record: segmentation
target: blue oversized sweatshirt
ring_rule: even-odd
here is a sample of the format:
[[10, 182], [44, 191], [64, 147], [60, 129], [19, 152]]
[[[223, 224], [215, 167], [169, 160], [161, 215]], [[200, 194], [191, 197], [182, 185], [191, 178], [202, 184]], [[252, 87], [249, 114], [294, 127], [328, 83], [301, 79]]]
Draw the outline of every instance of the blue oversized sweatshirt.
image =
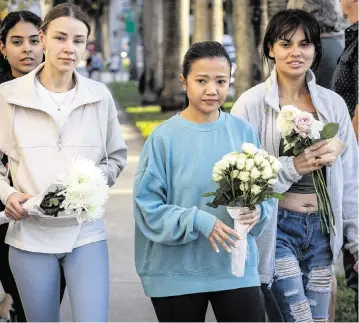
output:
[[221, 249], [217, 254], [212, 248], [208, 238], [217, 218], [233, 228], [233, 221], [223, 206], [212, 208], [206, 205], [213, 197], [203, 198], [202, 193], [216, 190], [217, 186], [212, 180], [212, 171], [214, 164], [226, 154], [233, 151], [241, 151], [241, 143], [248, 142], [258, 145], [257, 136], [249, 123], [221, 111], [219, 118], [215, 121], [207, 124], [194, 123], [184, 119], [178, 114], [162, 124], [151, 134], [144, 145], [134, 183], [135, 251], [136, 270], [141, 278], [146, 296], [160, 297], [234, 289], [260, 285], [258, 270], [258, 252], [255, 239], [263, 230], [272, 212], [272, 200], [261, 204], [261, 221], [253, 228], [248, 236], [248, 256], [246, 261], [245, 276], [239, 278], [231, 274], [231, 254]]

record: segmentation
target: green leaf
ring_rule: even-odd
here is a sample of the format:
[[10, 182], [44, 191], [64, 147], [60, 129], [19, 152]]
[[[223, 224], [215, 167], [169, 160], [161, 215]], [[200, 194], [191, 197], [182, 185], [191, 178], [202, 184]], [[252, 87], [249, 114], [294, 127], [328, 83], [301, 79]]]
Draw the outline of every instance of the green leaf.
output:
[[323, 129], [320, 133], [321, 139], [324, 140], [333, 138], [338, 132], [339, 128], [339, 124], [337, 123], [329, 123], [325, 125]]
[[217, 194], [217, 192], [208, 192], [204, 194], [201, 196], [203, 197], [216, 196]]
[[271, 198], [275, 198], [281, 200], [285, 200], [285, 198], [282, 194], [278, 193], [274, 193], [276, 192], [269, 194], [268, 197]]

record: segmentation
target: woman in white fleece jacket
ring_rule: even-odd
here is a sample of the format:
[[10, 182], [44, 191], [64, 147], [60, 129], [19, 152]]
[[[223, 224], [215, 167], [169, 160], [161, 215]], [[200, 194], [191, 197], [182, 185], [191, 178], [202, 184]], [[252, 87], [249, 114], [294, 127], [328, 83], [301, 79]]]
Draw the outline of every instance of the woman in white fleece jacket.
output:
[[[320, 63], [321, 55], [320, 28], [316, 20], [308, 13], [302, 10], [285, 10], [274, 15], [268, 25], [263, 42], [263, 50], [264, 58], [274, 60], [276, 65], [267, 81], [245, 92], [236, 102], [231, 113], [247, 120], [258, 131], [263, 149], [279, 157], [283, 166], [275, 191], [283, 193], [286, 199], [276, 207], [271, 222], [257, 242], [259, 247], [261, 281], [266, 287], [273, 282], [273, 289], [285, 322], [327, 320], [331, 287], [331, 264], [339, 258], [343, 242], [343, 233], [349, 242], [346, 246], [357, 258], [358, 246], [358, 149], [347, 108], [342, 98], [335, 93], [319, 86], [315, 82], [315, 78], [310, 68], [314, 68]], [[340, 126], [336, 145], [323, 141], [315, 144], [296, 157], [291, 156], [284, 152], [283, 141], [276, 127], [276, 119], [282, 105], [294, 105], [303, 111], [307, 111], [324, 123], [337, 122]], [[326, 236], [321, 233], [317, 199], [311, 174], [315, 169], [323, 169], [335, 218], [336, 233]], [[277, 321], [281, 319], [277, 317], [270, 319]], [[343, 151], [340, 142], [346, 146]]]
[[14, 220], [9, 226], [5, 242], [10, 245], [9, 259], [11, 268], [14, 275], [28, 321], [59, 321], [60, 266], [63, 267], [71, 302], [74, 321], [107, 321], [109, 297], [109, 263], [105, 229], [103, 219], [88, 223], [65, 226], [53, 225], [40, 223], [36, 217], [27, 217], [20, 205], [30, 197], [37, 195], [55, 181], [58, 174], [69, 165], [73, 157], [81, 156], [92, 160], [107, 174], [109, 186], [113, 185], [126, 163], [127, 148], [122, 137], [114, 102], [108, 89], [103, 85], [83, 77], [76, 72], [75, 68], [85, 50], [90, 28], [86, 15], [75, 5], [67, 3], [56, 6], [50, 10], [41, 27], [39, 37], [44, 49], [46, 62], [28, 74], [0, 86], [0, 152], [9, 156], [9, 167], [14, 187], [9, 186], [5, 167], [0, 164], [0, 199], [6, 206], [5, 215]]

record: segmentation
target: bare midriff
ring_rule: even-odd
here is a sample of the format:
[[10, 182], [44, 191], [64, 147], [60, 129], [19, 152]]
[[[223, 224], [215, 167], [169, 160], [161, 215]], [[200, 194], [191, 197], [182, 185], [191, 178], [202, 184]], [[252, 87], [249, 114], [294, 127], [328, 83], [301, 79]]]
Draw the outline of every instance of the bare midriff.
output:
[[287, 210], [305, 214], [318, 212], [317, 196], [315, 193], [311, 194], [301, 194], [297, 193], [285, 192], [283, 195], [285, 199], [286, 200], [280, 200], [279, 203], [279, 207]]

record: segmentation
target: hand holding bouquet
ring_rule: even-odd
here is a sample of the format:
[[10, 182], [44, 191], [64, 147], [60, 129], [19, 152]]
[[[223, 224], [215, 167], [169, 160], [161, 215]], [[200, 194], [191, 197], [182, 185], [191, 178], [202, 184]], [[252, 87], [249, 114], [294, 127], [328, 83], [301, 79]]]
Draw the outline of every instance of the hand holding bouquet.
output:
[[251, 213], [255, 214], [256, 205], [270, 198], [283, 198], [280, 194], [273, 192], [273, 186], [277, 180], [278, 174], [282, 164], [273, 156], [249, 143], [243, 143], [242, 148], [243, 152], [233, 152], [226, 155], [218, 162], [214, 165], [212, 178], [219, 186], [215, 192], [210, 192], [203, 195], [205, 197], [214, 196], [214, 201], [207, 203], [210, 206], [216, 208], [221, 205], [226, 206], [229, 214], [234, 220], [234, 229], [242, 238], [236, 242], [235, 248], [232, 248], [232, 273], [239, 277], [244, 275], [245, 262], [247, 251], [247, 232], [251, 229], [248, 224], [240, 224], [241, 216]]
[[[107, 180], [100, 168], [97, 167], [93, 161], [80, 157], [73, 160], [68, 172], [59, 176], [57, 181], [49, 186], [43, 193], [35, 197], [29, 199], [21, 206], [31, 218], [33, 217], [43, 223], [57, 226], [78, 224], [87, 221], [93, 221], [102, 217], [104, 213], [103, 206], [108, 198], [108, 189]], [[2, 222], [10, 222], [12, 219], [6, 217], [2, 212]]]
[[[308, 112], [302, 111], [296, 107], [291, 105], [287, 105], [282, 107], [277, 119], [277, 127], [281, 134], [284, 140], [284, 152], [290, 151], [295, 157], [302, 153], [305, 149], [322, 140], [332, 139], [337, 133], [339, 129], [339, 124], [335, 123], [329, 123], [325, 125], [322, 122], [315, 120], [312, 114]], [[321, 229], [323, 234], [329, 234], [331, 229], [335, 235], [335, 224], [334, 217], [324, 178], [321, 169], [318, 169], [313, 172], [313, 179], [318, 201], [318, 211], [321, 222]]]

